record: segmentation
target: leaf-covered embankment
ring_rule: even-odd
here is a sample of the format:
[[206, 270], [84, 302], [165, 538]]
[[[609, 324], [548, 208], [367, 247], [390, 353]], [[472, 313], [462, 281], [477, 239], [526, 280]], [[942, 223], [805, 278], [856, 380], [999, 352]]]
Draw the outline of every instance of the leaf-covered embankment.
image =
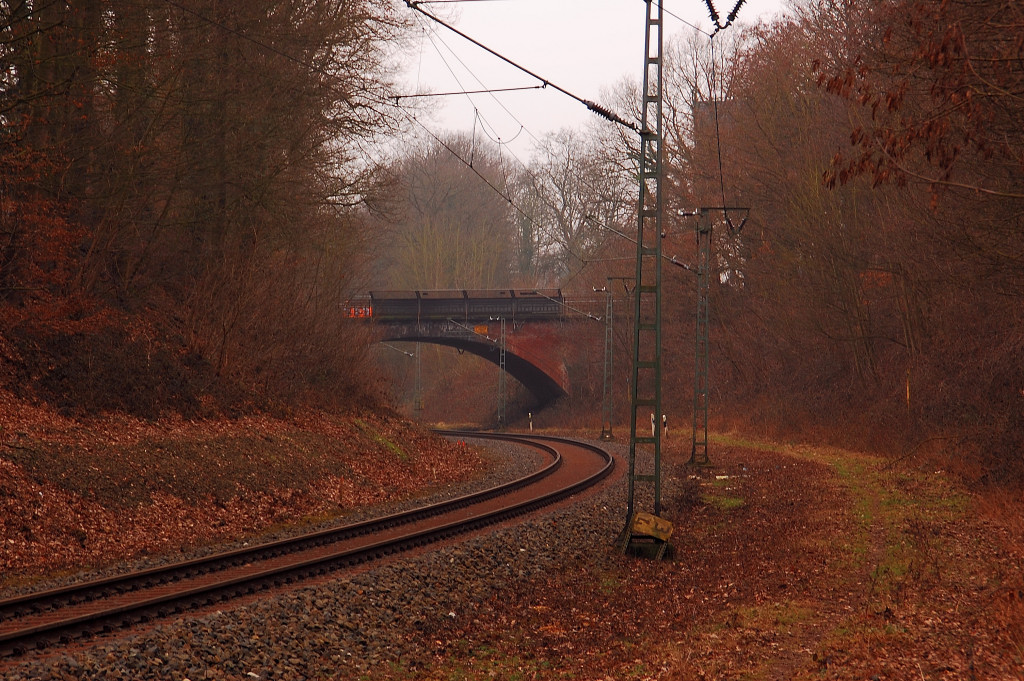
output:
[[0, 570], [3, 587], [57, 571], [70, 571], [253, 536], [280, 524], [310, 523], [337, 517], [361, 506], [407, 498], [434, 486], [468, 478], [481, 468], [481, 457], [465, 447], [418, 430], [390, 414], [330, 415], [315, 412], [286, 419], [257, 416], [234, 419], [148, 423], [121, 416], [83, 422], [65, 418], [49, 409], [30, 407], [2, 394], [3, 417], [0, 428]]

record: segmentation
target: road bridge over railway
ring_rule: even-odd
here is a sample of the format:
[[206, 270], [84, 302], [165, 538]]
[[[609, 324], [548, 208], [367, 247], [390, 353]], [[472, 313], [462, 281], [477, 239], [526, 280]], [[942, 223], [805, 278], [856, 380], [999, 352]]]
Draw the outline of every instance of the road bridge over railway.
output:
[[559, 344], [559, 322], [565, 319], [565, 301], [558, 289], [536, 290], [372, 291], [367, 299], [352, 304], [348, 311], [349, 316], [371, 320], [379, 341], [425, 342], [451, 347], [474, 354], [500, 366], [529, 389], [541, 405], [567, 394], [569, 386], [566, 368]]

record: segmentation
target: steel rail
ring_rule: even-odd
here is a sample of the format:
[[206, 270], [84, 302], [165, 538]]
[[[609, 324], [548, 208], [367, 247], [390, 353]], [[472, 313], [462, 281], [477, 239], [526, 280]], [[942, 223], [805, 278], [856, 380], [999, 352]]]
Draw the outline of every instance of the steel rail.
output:
[[[435, 504], [363, 522], [252, 546], [150, 569], [0, 601], [0, 658], [23, 654], [29, 650], [110, 631], [282, 585], [367, 562], [484, 527], [528, 513], [582, 491], [610, 474], [615, 463], [611, 456], [599, 448], [584, 443], [547, 436], [525, 436], [445, 430], [445, 435], [521, 442], [550, 454], [552, 462], [534, 473], [502, 485]], [[563, 460], [556, 449], [544, 442], [570, 444], [596, 453], [604, 462], [599, 470], [558, 490], [497, 509], [471, 513], [471, 508], [540, 482], [560, 468]], [[467, 508], [469, 516], [358, 546], [292, 560], [264, 569], [257, 565], [276, 558], [382, 532]], [[244, 574], [215, 579], [190, 587], [173, 584], [200, 575], [207, 576], [246, 565]], [[99, 606], [85, 613], [61, 616], [60, 611], [94, 599]], [[101, 605], [104, 600], [114, 601], [126, 594], [134, 594], [126, 602]], [[147, 588], [157, 592], [150, 596], [143, 595]], [[17, 625], [18, 620], [27, 620], [28, 626]]]
[[[423, 507], [302, 535], [249, 546], [147, 569], [0, 600], [0, 624], [10, 619], [22, 617], [29, 611], [39, 612], [108, 595], [113, 592], [121, 593], [181, 579], [246, 563], [262, 557], [282, 555], [309, 547], [333, 543], [368, 534], [378, 533], [383, 529], [423, 520], [457, 508], [462, 508], [522, 488], [551, 474], [561, 466], [561, 460], [556, 451], [547, 446], [544, 450], [551, 458], [551, 463], [535, 472], [513, 481], [484, 490]], [[453, 437], [468, 434], [453, 431]], [[0, 634], [0, 644], [5, 640]]]

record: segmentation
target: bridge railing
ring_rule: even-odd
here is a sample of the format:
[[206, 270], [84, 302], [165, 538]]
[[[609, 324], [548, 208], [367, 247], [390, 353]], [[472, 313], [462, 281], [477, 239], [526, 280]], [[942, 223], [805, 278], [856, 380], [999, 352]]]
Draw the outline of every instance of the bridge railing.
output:
[[577, 316], [600, 320], [605, 308], [604, 298], [597, 296], [565, 297], [559, 289], [515, 289], [501, 290], [479, 289], [460, 289], [455, 290], [407, 291], [371, 291], [368, 296], [353, 297], [345, 306], [345, 315], [351, 318], [390, 322], [454, 320], [464, 323], [501, 319], [516, 321], [555, 321], [573, 318]]

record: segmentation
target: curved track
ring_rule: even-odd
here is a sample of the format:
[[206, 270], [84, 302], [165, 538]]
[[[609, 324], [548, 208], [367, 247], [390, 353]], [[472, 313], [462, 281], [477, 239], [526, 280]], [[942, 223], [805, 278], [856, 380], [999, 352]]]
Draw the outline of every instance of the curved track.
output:
[[562, 438], [448, 431], [444, 435], [514, 441], [548, 453], [552, 462], [533, 474], [498, 487], [394, 515], [127, 574], [0, 601], [0, 659], [55, 644], [64, 643], [224, 601], [370, 561], [497, 523], [564, 499], [597, 483], [613, 471], [613, 457], [597, 447]]

